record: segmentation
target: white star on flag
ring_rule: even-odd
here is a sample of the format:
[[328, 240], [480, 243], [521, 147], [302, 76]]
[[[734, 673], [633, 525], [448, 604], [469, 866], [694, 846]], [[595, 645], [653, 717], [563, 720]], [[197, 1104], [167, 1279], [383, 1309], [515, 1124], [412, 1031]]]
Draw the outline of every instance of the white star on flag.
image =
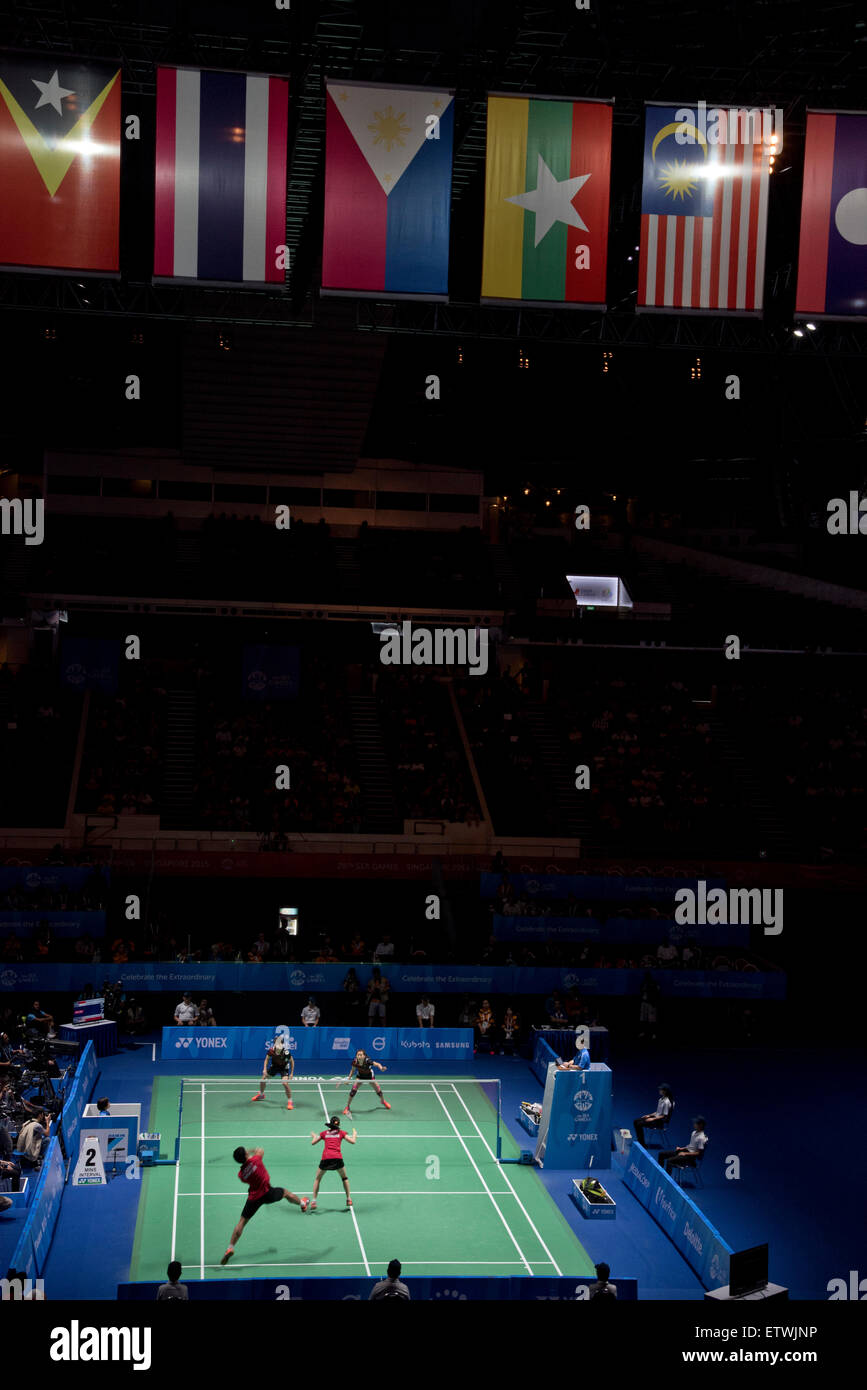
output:
[[41, 94], [35, 109], [39, 109], [41, 106], [49, 104], [53, 106], [59, 115], [63, 115], [62, 99], [75, 94], [74, 90], [62, 88], [59, 83], [58, 71], [56, 69], [49, 82], [42, 82], [36, 79], [31, 79], [39, 89]]
[[540, 153], [538, 160], [536, 189], [505, 199], [535, 213], [535, 234], [534, 247], [538, 246], [551, 227], [557, 222], [562, 222], [586, 231], [588, 228], [572, 204], [573, 197], [589, 178], [590, 173], [561, 181], [556, 179]]

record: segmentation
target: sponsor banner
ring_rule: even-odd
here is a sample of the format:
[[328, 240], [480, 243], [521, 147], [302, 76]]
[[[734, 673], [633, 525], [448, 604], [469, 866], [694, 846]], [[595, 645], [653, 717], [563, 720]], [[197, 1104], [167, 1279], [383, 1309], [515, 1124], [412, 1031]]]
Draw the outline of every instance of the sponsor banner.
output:
[[[675, 906], [674, 894], [687, 887], [697, 892], [698, 879], [666, 877], [639, 877], [556, 874], [535, 875], [522, 873], [510, 875], [508, 881], [518, 897], [561, 899], [572, 897], [579, 899], [621, 900], [642, 897], [667, 901], [673, 910]], [[481, 875], [481, 897], [487, 899], [495, 897], [503, 881], [503, 875], [489, 872]], [[727, 887], [724, 879], [706, 878], [707, 889]]]
[[64, 1183], [64, 1165], [59, 1141], [55, 1136], [50, 1141], [23, 1229], [10, 1262], [10, 1267], [18, 1272], [25, 1272], [28, 1277], [41, 1276], [50, 1246], [61, 1203]]
[[333, 1060], [346, 1065], [347, 1074], [352, 1059], [359, 1048], [364, 1049], [374, 1061], [384, 1061], [397, 1056], [398, 1029], [359, 1027], [332, 1028], [327, 1027], [315, 1030], [319, 1043], [319, 1057], [321, 1061]]
[[43, 866], [14, 865], [0, 867], [0, 894], [18, 887], [29, 890], [56, 890], [62, 887], [77, 891], [82, 890], [94, 881], [92, 886], [107, 889], [110, 873], [107, 866], [94, 866], [72, 867], [47, 865]]
[[282, 1024], [265, 1026], [204, 1029], [167, 1027], [162, 1029], [161, 1060], [244, 1060], [262, 1062], [267, 1048], [278, 1034], [283, 1035], [295, 1062], [311, 1060], [336, 1063], [338, 1070], [348, 1070], [356, 1051], [362, 1047], [373, 1060], [468, 1060], [473, 1054], [473, 1034], [471, 1029], [408, 1029], [355, 1027], [337, 1028], [303, 1028]]
[[83, 691], [95, 691], [108, 695], [116, 694], [118, 686], [118, 666], [120, 655], [120, 643], [116, 640], [75, 637], [67, 637], [62, 640], [61, 647], [60, 677], [62, 685]]
[[[470, 1276], [415, 1277], [402, 1275], [414, 1301], [437, 1300], [462, 1301], [467, 1300], [575, 1301], [579, 1288], [592, 1284], [594, 1276], [478, 1277]], [[369, 1277], [342, 1278], [276, 1279], [264, 1278], [222, 1281], [187, 1280], [190, 1299], [280, 1301], [368, 1301], [373, 1285], [385, 1276], [385, 1270], [377, 1270]], [[154, 1302], [160, 1284], [156, 1282], [118, 1284], [118, 1301]], [[622, 1276], [616, 1269], [612, 1271], [612, 1282], [616, 1283], [619, 1301], [637, 1301], [638, 1287], [636, 1278]]]
[[258, 644], [260, 645], [244, 645], [242, 657], [242, 699], [252, 701], [279, 701], [297, 698], [299, 686], [299, 650], [298, 646]]
[[[474, 998], [489, 992], [516, 996], [577, 988], [581, 994], [606, 997], [637, 995], [646, 972], [640, 970], [503, 967], [389, 965], [382, 971], [394, 992], [471, 994]], [[291, 966], [281, 963], [242, 964], [220, 963], [210, 965], [134, 965], [109, 967], [113, 978], [121, 980], [126, 992], [198, 992], [209, 996], [217, 991], [252, 992], [339, 993], [348, 964]], [[782, 972], [662, 970], [650, 972], [665, 997], [780, 999], [786, 996], [786, 977]], [[75, 991], [94, 979], [93, 965], [33, 964], [0, 966], [0, 993], [38, 989], [41, 993]], [[291, 1006], [299, 1015], [303, 998]]]
[[640, 1144], [634, 1141], [629, 1152], [623, 1182], [648, 1211], [693, 1269], [706, 1289], [716, 1289], [729, 1283], [729, 1260], [732, 1250], [691, 1199]]
[[685, 925], [662, 918], [650, 919], [610, 918], [604, 923], [592, 918], [547, 916], [535, 917], [494, 915], [494, 936], [499, 940], [538, 941], [599, 941], [609, 945], [618, 943], [657, 945], [668, 941], [679, 944], [689, 939], [704, 945], [735, 945], [748, 948], [751, 928], [741, 925]]
[[101, 937], [105, 936], [106, 916], [105, 911], [77, 912], [53, 912], [1, 911], [0, 916], [0, 937], [18, 936], [24, 938], [35, 937], [47, 926], [53, 938], [78, 938], [82, 936]]
[[398, 1059], [451, 1060], [471, 1060], [473, 1053], [473, 1029], [424, 1029], [416, 1028], [399, 1028], [397, 1046], [394, 1056]]

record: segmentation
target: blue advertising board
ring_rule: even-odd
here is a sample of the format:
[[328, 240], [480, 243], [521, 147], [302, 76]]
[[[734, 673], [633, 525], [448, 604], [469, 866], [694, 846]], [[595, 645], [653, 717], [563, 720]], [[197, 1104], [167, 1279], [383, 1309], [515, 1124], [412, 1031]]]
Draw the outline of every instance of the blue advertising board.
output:
[[21, 865], [0, 865], [0, 892], [6, 892], [14, 888], [33, 891], [67, 889], [80, 892], [85, 886], [98, 879], [103, 890], [108, 886], [109, 872], [105, 866]]
[[161, 1060], [195, 1059], [199, 1061], [254, 1060], [261, 1064], [267, 1047], [277, 1033], [282, 1033], [296, 1062], [313, 1060], [347, 1072], [357, 1049], [364, 1049], [376, 1061], [448, 1060], [465, 1061], [473, 1056], [473, 1033], [471, 1029], [413, 1029], [346, 1027], [291, 1028], [285, 1025], [204, 1029], [168, 1027], [162, 1029]]
[[63, 639], [61, 645], [60, 674], [61, 685], [76, 689], [95, 691], [106, 694], [116, 694], [118, 686], [118, 667], [120, 652], [120, 643], [116, 640], [70, 636]]
[[34, 937], [47, 928], [53, 938], [79, 938], [83, 936], [100, 937], [105, 936], [106, 914], [103, 910], [93, 911], [8, 911], [0, 911], [0, 937], [17, 936], [24, 939]]
[[680, 944], [690, 939], [704, 946], [737, 946], [748, 949], [750, 938], [750, 926], [729, 924], [686, 926], [665, 918], [647, 919], [611, 918], [604, 922], [586, 917], [530, 916], [494, 915], [493, 934], [498, 941], [597, 941], [603, 944], [643, 944], [655, 946], [665, 942]]
[[298, 695], [299, 681], [299, 648], [295, 646], [270, 644], [244, 645], [242, 659], [242, 698], [251, 701], [274, 701], [294, 699]]
[[28, 1210], [28, 1214], [10, 1263], [10, 1267], [31, 1277], [42, 1275], [56, 1224], [62, 1198], [64, 1179], [64, 1166], [58, 1139], [54, 1137], [50, 1140], [37, 1185]]
[[[478, 1000], [487, 993], [515, 996], [576, 988], [586, 996], [638, 995], [645, 974], [643, 970], [592, 969], [560, 967], [390, 966], [383, 972], [394, 992], [467, 994]], [[157, 965], [136, 964], [107, 966], [113, 980], [119, 979], [127, 991], [146, 992], [196, 992], [210, 996], [217, 991], [297, 993], [294, 1009], [298, 1018], [308, 993], [340, 993], [347, 965], [263, 963], [193, 963], [186, 965], [170, 963]], [[787, 979], [783, 971], [692, 971], [662, 968], [650, 972], [664, 996], [709, 998], [784, 999]], [[76, 991], [92, 981], [98, 969], [91, 964], [5, 964], [0, 970], [0, 993], [34, 989], [42, 993]]]
[[[549, 874], [545, 875], [510, 874], [507, 880], [517, 896], [534, 899], [591, 899], [599, 901], [630, 900], [638, 897], [669, 902], [675, 906], [675, 893], [685, 888], [697, 891], [698, 878], [679, 878]], [[480, 894], [483, 899], [495, 898], [503, 882], [503, 874], [490, 872], [481, 874]], [[706, 878], [707, 889], [725, 888], [726, 880], [718, 878]]]
[[707, 1290], [719, 1288], [729, 1283], [729, 1261], [732, 1249], [689, 1197], [641, 1144], [633, 1142], [627, 1158], [623, 1183], [637, 1198], [687, 1261]]

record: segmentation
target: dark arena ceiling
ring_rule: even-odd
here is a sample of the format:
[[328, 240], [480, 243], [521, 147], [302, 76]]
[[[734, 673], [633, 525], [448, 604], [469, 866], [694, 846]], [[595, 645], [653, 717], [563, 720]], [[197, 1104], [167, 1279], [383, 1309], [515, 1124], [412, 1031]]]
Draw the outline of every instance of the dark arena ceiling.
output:
[[[295, 0], [283, 11], [271, 0], [241, 4], [119, 0], [0, 4], [0, 44], [9, 49], [122, 60], [124, 112], [142, 116], [142, 141], [123, 158], [121, 279], [76, 282], [72, 277], [0, 273], [0, 314], [21, 343], [14, 385], [21, 410], [0, 425], [6, 443], [33, 444], [36, 418], [41, 445], [148, 443], [181, 446], [190, 460], [225, 468], [350, 469], [361, 454], [457, 462], [478, 465], [478, 440], [471, 416], [502, 394], [502, 381], [485, 380], [520, 345], [534, 344], [539, 368], [612, 349], [620, 354], [631, 401], [645, 389], [648, 349], [719, 353], [721, 360], [752, 361], [760, 377], [805, 409], [797, 356], [819, 367], [816, 409], [837, 422], [831, 433], [850, 440], [863, 413], [865, 325], [830, 324], [796, 344], [791, 337], [805, 112], [808, 107], [861, 110], [867, 93], [867, 21], [856, 5], [805, 0], [685, 0], [593, 0], [585, 12], [569, 0], [538, 4], [493, 0], [441, 0], [435, 5], [378, 0]], [[290, 260], [285, 285], [258, 291], [151, 284], [154, 69], [159, 62], [288, 74], [290, 91], [287, 232]], [[643, 102], [701, 100], [782, 108], [786, 153], [773, 180], [763, 319], [635, 314]], [[326, 77], [456, 89], [449, 304], [319, 297], [323, 204]], [[606, 313], [481, 307], [480, 294], [487, 91], [614, 98], [614, 135]], [[165, 382], [159, 405], [143, 410], [140, 439], [123, 441], [99, 395], [100, 360], [113, 361], [133, 330]], [[422, 393], [404, 388], [406, 374], [451, 370], [458, 345], [477, 380], [421, 420]], [[69, 408], [44, 421], [33, 385], [45, 373], [42, 327], [62, 322], [60, 396]], [[557, 460], [570, 451], [570, 435], [553, 426], [539, 452]], [[538, 437], [520, 442], [486, 433], [488, 448], [527, 457]]]

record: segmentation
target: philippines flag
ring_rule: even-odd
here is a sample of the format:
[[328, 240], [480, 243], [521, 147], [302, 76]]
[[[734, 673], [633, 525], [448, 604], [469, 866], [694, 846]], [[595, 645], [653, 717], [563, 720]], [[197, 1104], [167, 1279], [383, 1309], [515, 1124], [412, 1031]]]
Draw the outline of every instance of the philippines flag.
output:
[[646, 113], [638, 294], [637, 308], [759, 314], [762, 308], [768, 202], [769, 160], [760, 122], [756, 139], [737, 138], [756, 131], [746, 109], [727, 110], [708, 128], [684, 122], [684, 108], [647, 106]]
[[162, 67], [157, 70], [156, 165], [154, 277], [227, 283], [283, 283], [285, 276], [283, 245], [285, 241], [288, 85], [286, 78]]
[[807, 112], [796, 313], [831, 318], [867, 318], [867, 113]]
[[336, 292], [377, 292], [445, 298], [448, 287], [449, 220], [453, 138], [453, 94], [447, 91], [378, 87], [363, 83], [329, 82], [327, 86], [326, 158], [322, 288]]

